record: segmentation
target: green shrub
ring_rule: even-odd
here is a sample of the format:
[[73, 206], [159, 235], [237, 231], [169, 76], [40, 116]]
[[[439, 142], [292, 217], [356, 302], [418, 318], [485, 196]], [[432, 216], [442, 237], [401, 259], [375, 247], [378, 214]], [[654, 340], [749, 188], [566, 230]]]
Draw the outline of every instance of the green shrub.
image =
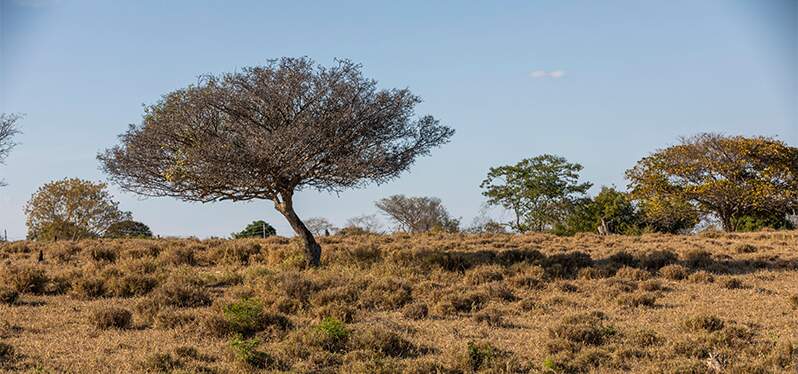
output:
[[473, 341], [469, 341], [467, 344], [467, 354], [469, 367], [472, 372], [476, 372], [482, 368], [491, 366], [497, 357], [497, 349], [489, 343], [477, 343]]
[[235, 357], [240, 361], [257, 368], [266, 368], [273, 360], [269, 355], [264, 352], [256, 350], [261, 343], [260, 339], [256, 338], [245, 339], [240, 334], [230, 339], [229, 344], [234, 353]]
[[143, 223], [131, 220], [124, 220], [111, 224], [106, 230], [103, 236], [106, 238], [151, 238], [153, 235], [151, 229]]
[[230, 329], [234, 332], [240, 334], [249, 335], [262, 329], [263, 319], [263, 305], [256, 299], [245, 298], [227, 305], [223, 307], [223, 315]]
[[241, 232], [232, 234], [233, 238], [237, 239], [248, 238], [263, 238], [272, 236], [276, 235], [276, 230], [269, 224], [262, 220], [254, 221], [245, 227]]
[[332, 317], [326, 317], [314, 328], [317, 332], [321, 333], [322, 337], [321, 346], [330, 351], [337, 351], [343, 348], [347, 341], [351, 333], [344, 323], [337, 319]]

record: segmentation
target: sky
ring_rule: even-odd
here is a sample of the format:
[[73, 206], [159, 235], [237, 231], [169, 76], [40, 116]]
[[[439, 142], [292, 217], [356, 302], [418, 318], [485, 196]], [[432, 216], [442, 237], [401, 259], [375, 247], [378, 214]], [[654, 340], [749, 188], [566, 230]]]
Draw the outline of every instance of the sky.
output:
[[[12, 241], [26, 237], [24, 206], [39, 185], [69, 177], [105, 181], [95, 155], [114, 144], [130, 123], [139, 123], [145, 106], [157, 102], [162, 95], [195, 82], [198, 75], [229, 72], [284, 56], [307, 56], [326, 66], [339, 56], [362, 64], [366, 75], [377, 80], [382, 88], [408, 88], [425, 101], [416, 109], [419, 115], [430, 114], [457, 131], [451, 142], [419, 160], [410, 170], [391, 182], [336, 194], [302, 191], [294, 199], [300, 217], [324, 217], [340, 226], [353, 216], [377, 213], [374, 201], [395, 194], [440, 197], [451, 213], [468, 225], [482, 210], [485, 200], [479, 187], [489, 168], [546, 153], [556, 154], [583, 165], [582, 180], [594, 183], [594, 193], [603, 185], [625, 188], [624, 171], [651, 152], [678, 142], [678, 138], [702, 132], [776, 137], [798, 147], [798, 0], [610, 1], [223, 1], [147, 1], [0, 0], [0, 112], [24, 114], [18, 145], [0, 168], [0, 176], [8, 185], [0, 190], [0, 227]], [[273, 224], [281, 235], [292, 236], [291, 229], [269, 201], [190, 203], [170, 198], [142, 198], [111, 185], [111, 191], [122, 208], [163, 236], [226, 236], [258, 218]], [[509, 215], [494, 208], [487, 213], [501, 220]]]

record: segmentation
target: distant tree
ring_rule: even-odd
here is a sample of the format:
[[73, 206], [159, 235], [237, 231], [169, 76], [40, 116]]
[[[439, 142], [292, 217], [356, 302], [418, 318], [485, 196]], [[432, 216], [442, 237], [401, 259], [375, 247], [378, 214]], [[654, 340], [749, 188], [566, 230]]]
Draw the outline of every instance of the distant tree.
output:
[[348, 219], [346, 225], [338, 232], [351, 233], [378, 233], [382, 231], [382, 225], [376, 215], [364, 215], [355, 217]]
[[432, 197], [407, 197], [403, 195], [395, 195], [379, 200], [375, 205], [379, 209], [398, 225], [399, 229], [406, 232], [418, 233], [436, 230], [448, 232], [455, 232], [459, 231], [459, 219], [452, 218], [443, 205], [440, 199]]
[[598, 232], [606, 230], [606, 234], [633, 234], [641, 231], [641, 223], [638, 211], [628, 195], [611, 187], [604, 186], [594, 198], [586, 198], [579, 200], [563, 224], [557, 227], [558, 234], [573, 234], [577, 232]]
[[130, 213], [120, 211], [117, 202], [112, 199], [105, 183], [98, 183], [74, 178], [50, 182], [39, 188], [25, 206], [26, 222], [28, 229], [28, 238], [41, 240], [52, 239], [67, 239], [76, 240], [84, 238], [100, 237], [112, 224], [132, 218]]
[[717, 134], [701, 134], [688, 138], [682, 138], [680, 144], [657, 151], [642, 159], [626, 173], [633, 197], [644, 201], [665, 202], [671, 206], [680, 205], [685, 209], [684, 202], [693, 205], [702, 214], [711, 214], [717, 216], [726, 231], [735, 231], [741, 217], [755, 215], [777, 215], [784, 216], [798, 207], [798, 148], [791, 147], [776, 139], [761, 137], [725, 136]]
[[[0, 114], [0, 164], [4, 164], [5, 159], [16, 144], [12, 138], [19, 133], [16, 123], [20, 117], [19, 115], [11, 114]], [[5, 186], [4, 180], [0, 179], [0, 187]]]
[[510, 227], [520, 232], [533, 231], [542, 231], [549, 229], [562, 222], [575, 205], [592, 185], [591, 183], [578, 183], [579, 173], [582, 169], [581, 165], [568, 162], [565, 158], [547, 154], [524, 160], [514, 165], [491, 168], [486, 179], [481, 184], [489, 204], [501, 206], [513, 212], [515, 219], [509, 223]]
[[248, 238], [263, 238], [276, 235], [276, 231], [274, 227], [262, 220], [254, 221], [245, 227], [245, 229], [238, 233], [234, 233], [232, 236], [237, 239]]
[[325, 218], [316, 217], [305, 220], [305, 224], [314, 236], [319, 236], [324, 234], [328, 234], [337, 230], [337, 228]]
[[106, 238], [151, 238], [153, 235], [149, 227], [143, 223], [131, 220], [124, 220], [111, 224], [105, 232], [103, 236]]
[[285, 58], [269, 62], [266, 66], [251, 67], [220, 76], [205, 76], [197, 84], [166, 94], [160, 102], [147, 108], [142, 125], [132, 127], [120, 138], [121, 143], [98, 156], [110, 178], [124, 189], [149, 196], [170, 196], [189, 201], [209, 202], [223, 200], [242, 201], [267, 198], [287, 220], [297, 235], [303, 239], [308, 262], [312, 266], [319, 266], [321, 250], [312, 233], [294, 211], [294, 192], [307, 188], [323, 191], [339, 191], [373, 182], [380, 183], [393, 179], [409, 168], [416, 158], [447, 142], [455, 132], [430, 116], [416, 118], [414, 109], [421, 100], [406, 89], [376, 89], [376, 81], [363, 77], [361, 66], [343, 59], [330, 68], [319, 66], [307, 58]]
[[701, 215], [698, 209], [688, 201], [679, 195], [651, 195], [645, 198], [638, 198], [637, 203], [642, 224], [648, 231], [668, 233], [681, 233], [691, 231], [701, 220]]

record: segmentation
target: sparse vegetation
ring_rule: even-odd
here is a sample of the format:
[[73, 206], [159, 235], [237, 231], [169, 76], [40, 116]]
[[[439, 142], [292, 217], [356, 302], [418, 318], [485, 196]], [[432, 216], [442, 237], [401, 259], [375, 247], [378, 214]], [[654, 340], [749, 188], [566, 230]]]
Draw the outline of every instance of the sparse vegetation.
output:
[[[797, 283], [798, 237], [794, 232], [718, 233], [711, 237], [646, 234], [637, 237], [582, 234], [570, 238], [544, 234], [453, 234], [436, 232], [419, 234], [332, 236], [319, 238], [325, 249], [321, 269], [295, 265], [288, 260], [303, 254], [294, 241], [282, 238], [219, 240], [101, 239], [70, 243], [21, 242], [0, 244], [2, 288], [0, 307], [0, 338], [10, 349], [4, 368], [27, 368], [47, 356], [45, 370], [97, 372], [112, 364], [127, 371], [172, 372], [390, 372], [426, 373], [513, 372], [705, 372], [711, 354], [730, 372], [788, 372], [796, 368], [795, 336], [791, 328], [798, 302], [795, 289], [778, 288]], [[77, 344], [92, 352], [110, 347], [126, 347], [104, 352], [102, 362], [68, 354], [50, 356], [51, 352], [71, 352]], [[738, 243], [767, 249], [767, 257], [738, 250]], [[40, 248], [51, 260], [35, 264]]]

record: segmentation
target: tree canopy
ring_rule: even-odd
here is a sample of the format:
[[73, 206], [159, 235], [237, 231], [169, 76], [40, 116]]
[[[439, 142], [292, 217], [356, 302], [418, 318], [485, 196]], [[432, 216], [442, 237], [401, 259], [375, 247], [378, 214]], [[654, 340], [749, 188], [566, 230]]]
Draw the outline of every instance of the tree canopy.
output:
[[551, 228], [564, 220], [579, 199], [583, 197], [592, 184], [578, 182], [581, 165], [569, 162], [563, 157], [547, 154], [523, 160], [516, 164], [491, 168], [486, 179], [482, 183], [483, 193], [488, 199], [490, 205], [499, 205], [513, 212], [515, 219], [509, 224], [512, 228], [521, 232], [530, 231], [541, 231]]
[[245, 227], [242, 231], [238, 233], [234, 233], [232, 236], [237, 239], [246, 238], [263, 238], [276, 235], [276, 231], [274, 227], [262, 220], [256, 220], [251, 223]]
[[337, 191], [390, 180], [409, 168], [416, 158], [447, 142], [454, 132], [430, 116], [416, 117], [414, 108], [422, 101], [407, 89], [378, 89], [376, 81], [363, 76], [361, 66], [346, 60], [339, 60], [331, 67], [320, 66], [308, 58], [282, 58], [261, 66], [249, 67], [233, 73], [203, 76], [198, 83], [166, 94], [158, 103], [147, 107], [141, 125], [131, 125], [118, 144], [97, 156], [110, 179], [126, 190], [149, 196], [170, 196], [189, 201], [249, 200], [266, 199], [273, 201], [276, 209], [284, 215], [296, 233], [303, 239], [309, 263], [319, 265], [321, 248], [295, 211], [292, 200], [295, 192], [307, 188], [323, 191]]
[[146, 224], [132, 220], [123, 220], [112, 224], [108, 227], [103, 235], [106, 238], [151, 238], [153, 235], [151, 229]]
[[125, 220], [130, 220], [131, 213], [120, 211], [117, 203], [110, 194], [105, 183], [88, 181], [72, 178], [47, 183], [38, 189], [25, 206], [29, 239], [67, 239], [76, 240], [85, 238], [102, 236], [112, 224]]
[[415, 233], [437, 230], [449, 232], [455, 232], [459, 230], [459, 219], [451, 217], [443, 205], [440, 199], [432, 197], [407, 197], [403, 195], [395, 195], [379, 200], [375, 205], [395, 222], [401, 231]]
[[680, 211], [690, 211], [684, 204], [690, 204], [701, 213], [717, 216], [725, 230], [732, 231], [736, 230], [741, 218], [748, 216], [759, 217], [782, 217], [798, 208], [798, 148], [788, 146], [782, 141], [764, 137], [725, 136], [717, 134], [706, 133], [682, 139], [680, 144], [659, 150], [642, 159], [626, 173], [632, 196], [643, 201], [643, 209], [651, 211], [663, 206], [681, 205]]
[[[0, 114], [0, 164], [3, 164], [6, 158], [12, 149], [16, 144], [13, 139], [15, 135], [20, 134], [16, 124], [20, 117], [19, 115], [9, 114]], [[4, 182], [0, 177], [0, 188], [6, 184]]]

